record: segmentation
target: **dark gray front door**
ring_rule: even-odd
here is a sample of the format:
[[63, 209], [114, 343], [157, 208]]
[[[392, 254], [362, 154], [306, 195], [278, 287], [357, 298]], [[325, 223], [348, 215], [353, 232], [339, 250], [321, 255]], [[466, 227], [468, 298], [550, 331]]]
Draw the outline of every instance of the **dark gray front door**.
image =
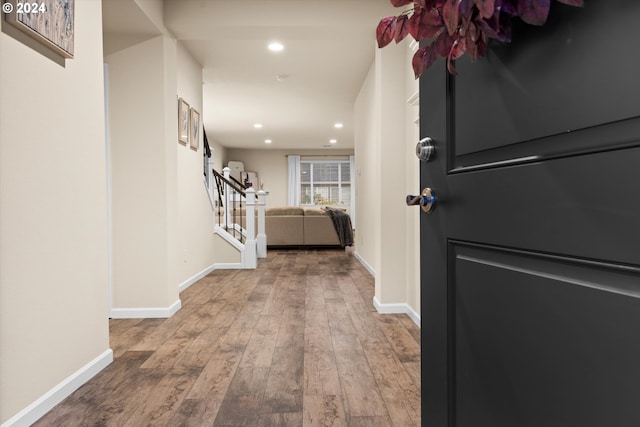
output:
[[421, 166], [421, 187], [432, 187], [437, 198], [434, 212], [421, 214], [421, 288], [423, 425], [445, 427], [640, 426], [640, 47], [640, 3], [636, 0], [585, 1], [585, 8], [574, 8], [553, 2], [550, 18], [545, 27], [515, 26], [511, 45], [491, 47], [488, 57], [477, 62], [457, 61], [458, 77], [448, 76], [441, 62], [427, 71], [420, 80], [421, 134], [435, 140], [436, 157]]

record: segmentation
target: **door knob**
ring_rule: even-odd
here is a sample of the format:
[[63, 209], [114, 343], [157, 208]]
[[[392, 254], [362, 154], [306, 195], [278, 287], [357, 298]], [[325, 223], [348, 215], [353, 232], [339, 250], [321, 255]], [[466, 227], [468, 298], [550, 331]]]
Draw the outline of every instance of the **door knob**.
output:
[[423, 190], [420, 196], [407, 195], [406, 200], [406, 204], [409, 206], [420, 205], [425, 213], [429, 213], [433, 211], [435, 204], [436, 199], [433, 190], [427, 187], [423, 189]]
[[433, 142], [433, 140], [429, 137], [425, 137], [419, 141], [416, 145], [416, 155], [422, 162], [426, 162], [430, 160], [435, 152], [435, 148]]

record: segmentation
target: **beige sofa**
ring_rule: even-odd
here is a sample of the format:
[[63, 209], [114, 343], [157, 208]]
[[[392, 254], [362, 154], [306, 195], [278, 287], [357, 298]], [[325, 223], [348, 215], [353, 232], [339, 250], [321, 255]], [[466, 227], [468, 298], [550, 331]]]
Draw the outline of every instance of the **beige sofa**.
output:
[[340, 241], [330, 216], [325, 211], [315, 208], [287, 207], [267, 207], [265, 214], [265, 232], [267, 236], [267, 246], [340, 246]]

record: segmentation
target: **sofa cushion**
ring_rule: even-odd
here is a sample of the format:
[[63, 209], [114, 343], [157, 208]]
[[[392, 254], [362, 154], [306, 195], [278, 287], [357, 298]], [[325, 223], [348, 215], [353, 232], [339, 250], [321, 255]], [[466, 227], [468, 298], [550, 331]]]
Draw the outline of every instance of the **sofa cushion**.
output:
[[267, 246], [274, 246], [303, 245], [304, 243], [304, 237], [303, 222], [304, 218], [302, 215], [298, 216], [292, 215], [287, 216], [283, 215], [277, 215], [265, 217], [265, 225], [267, 237]]
[[265, 214], [267, 216], [288, 216], [299, 215], [301, 216], [305, 214], [303, 208], [299, 207], [285, 206], [287, 207], [270, 207], [266, 209]]
[[304, 221], [304, 244], [313, 246], [324, 245], [340, 245], [340, 241], [332, 221], [329, 215], [323, 213], [323, 215], [315, 215], [305, 216]]
[[325, 216], [328, 214], [323, 209], [315, 208], [305, 208], [304, 211], [304, 215], [307, 216]]

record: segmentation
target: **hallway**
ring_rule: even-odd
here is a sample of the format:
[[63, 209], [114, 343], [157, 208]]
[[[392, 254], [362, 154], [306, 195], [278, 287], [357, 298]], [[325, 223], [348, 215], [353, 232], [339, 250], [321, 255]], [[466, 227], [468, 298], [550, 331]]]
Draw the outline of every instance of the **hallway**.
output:
[[37, 422], [36, 426], [86, 426], [90, 425], [127, 426], [159, 425], [184, 426], [420, 426], [420, 330], [407, 315], [378, 315], [372, 304], [374, 280], [349, 250], [270, 250], [267, 258], [259, 262], [258, 270], [217, 270], [181, 293], [182, 309], [170, 319], [131, 319], [110, 321], [110, 345], [114, 352], [114, 362]]

